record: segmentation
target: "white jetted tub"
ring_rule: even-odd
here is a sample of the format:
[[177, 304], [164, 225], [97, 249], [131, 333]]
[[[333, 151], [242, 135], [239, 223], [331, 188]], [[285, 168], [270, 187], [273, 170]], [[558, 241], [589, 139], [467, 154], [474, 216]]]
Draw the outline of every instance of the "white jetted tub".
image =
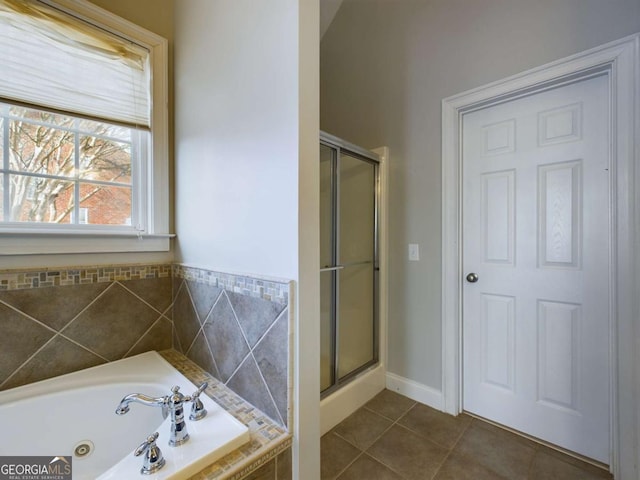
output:
[[[126, 394], [139, 393], [154, 397], [170, 395], [172, 386], [178, 385], [183, 395], [192, 395], [197, 387], [176, 370], [156, 352], [148, 352], [133, 357], [5, 391], [0, 392], [0, 422], [6, 435], [0, 436], [0, 451], [2, 455], [39, 456], [72, 456], [73, 480], [154, 480], [183, 479], [193, 474], [249, 441], [248, 428], [224, 410], [204, 393], [200, 397], [209, 414], [200, 421], [188, 420], [191, 403], [185, 403], [185, 420], [190, 437], [189, 441], [178, 447], [169, 447], [170, 418], [163, 418], [162, 408], [131, 403], [127, 415], [116, 415], [115, 409]], [[134, 457], [133, 452], [148, 436], [157, 431], [160, 435], [157, 442], [166, 460], [166, 465], [156, 473], [149, 475], [140, 474], [144, 456]]]

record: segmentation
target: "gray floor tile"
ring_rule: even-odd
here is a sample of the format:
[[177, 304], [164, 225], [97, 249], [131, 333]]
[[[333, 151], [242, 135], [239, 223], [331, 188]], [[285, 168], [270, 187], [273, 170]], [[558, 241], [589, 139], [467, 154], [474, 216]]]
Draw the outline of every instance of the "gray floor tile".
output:
[[362, 408], [349, 417], [323, 438], [321, 460], [322, 480], [412, 480], [416, 479], [457, 480], [612, 480], [612, 476], [604, 469], [534, 442], [526, 438], [479, 419], [475, 419], [465, 414], [453, 417], [418, 403], [389, 390], [384, 390]]
[[550, 454], [545, 451], [538, 451], [534, 459], [531, 469], [529, 478], [532, 480], [545, 480], [549, 479], [560, 480], [600, 480], [604, 478], [612, 478], [607, 472], [581, 468], [566, 461], [565, 460], [572, 457], [565, 456], [564, 460]]
[[375, 442], [380, 436], [386, 430], [391, 426], [392, 422], [388, 419], [366, 409], [361, 408], [338, 425], [333, 431], [360, 449], [365, 450]]
[[435, 442], [448, 449], [452, 448], [466, 429], [471, 424], [472, 418], [465, 414], [461, 414], [456, 417], [447, 414], [421, 404], [415, 404], [397, 423]]
[[394, 472], [390, 469], [369, 456], [365, 454], [359, 458], [343, 473], [338, 478], [338, 480], [403, 480], [401, 476]]
[[367, 453], [400, 474], [408, 480], [419, 479], [430, 479], [441, 465], [448, 454], [448, 450], [400, 426], [394, 425], [377, 441], [368, 449]]
[[321, 480], [329, 480], [333, 479], [349, 465], [362, 451], [332, 432], [330, 432], [322, 437], [321, 442]]
[[501, 476], [474, 460], [454, 452], [446, 460], [435, 476], [433, 480], [510, 480]]
[[416, 404], [416, 402], [404, 396], [389, 390], [383, 390], [364, 406], [365, 407], [392, 420], [396, 421], [412, 407]]
[[606, 470], [561, 452], [543, 445], [538, 445], [538, 452], [543, 452], [551, 456], [591, 473], [597, 477], [612, 480], [613, 476]]
[[472, 458], [493, 471], [511, 480], [526, 479], [528, 471], [535, 453], [535, 448], [534, 444], [511, 433], [489, 426], [480, 422], [474, 421], [464, 433], [454, 450], [459, 453]]

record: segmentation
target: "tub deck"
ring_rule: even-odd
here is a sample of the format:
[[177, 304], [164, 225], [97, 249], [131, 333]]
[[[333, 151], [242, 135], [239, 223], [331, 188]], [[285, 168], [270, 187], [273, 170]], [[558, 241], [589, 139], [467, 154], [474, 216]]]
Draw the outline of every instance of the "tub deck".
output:
[[202, 369], [189, 359], [175, 350], [166, 350], [158, 353], [193, 383], [198, 384], [207, 381], [209, 385], [205, 392], [223, 408], [249, 428], [251, 441], [192, 476], [187, 480], [239, 480], [266, 463], [291, 446], [292, 438], [291, 434], [264, 414]]

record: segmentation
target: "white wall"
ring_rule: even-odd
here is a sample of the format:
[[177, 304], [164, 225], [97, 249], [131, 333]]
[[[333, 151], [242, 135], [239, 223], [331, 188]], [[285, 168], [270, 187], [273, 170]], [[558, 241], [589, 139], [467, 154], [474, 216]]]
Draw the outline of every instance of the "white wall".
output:
[[[640, 0], [419, 0], [408, 2], [381, 0], [345, 0], [321, 42], [321, 129], [365, 147], [387, 145], [390, 149], [390, 271], [389, 352], [388, 371], [437, 390], [441, 389], [441, 143], [441, 99], [452, 95], [636, 32], [640, 30]], [[420, 243], [421, 262], [407, 262], [407, 243]]]
[[297, 0], [278, 0], [271, 2], [190, 0], [176, 3], [176, 203], [176, 261], [233, 272], [257, 273], [290, 279], [297, 279], [298, 177], [298, 61]]
[[248, 0], [182, 0], [175, 5], [176, 214], [176, 261], [225, 272], [252, 273], [295, 280], [297, 288], [292, 299], [296, 307], [294, 333], [294, 478], [309, 480], [319, 478], [319, 339], [318, 234], [319, 163], [318, 142], [319, 120], [319, 61], [318, 2], [306, 0], [271, 0], [267, 3]]

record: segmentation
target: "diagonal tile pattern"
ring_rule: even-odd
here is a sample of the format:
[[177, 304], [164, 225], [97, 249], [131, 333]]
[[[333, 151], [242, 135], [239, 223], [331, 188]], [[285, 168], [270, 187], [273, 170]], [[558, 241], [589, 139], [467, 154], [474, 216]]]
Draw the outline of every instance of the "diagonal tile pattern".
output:
[[148, 266], [78, 269], [42, 272], [12, 273], [6, 276], [17, 279], [5, 285], [18, 287], [0, 291], [0, 360], [0, 390], [8, 389], [151, 350], [171, 349], [173, 324], [170, 318], [162, 315], [171, 305], [171, 286], [170, 267], [156, 265]]
[[289, 351], [290, 340], [288, 307], [289, 283], [223, 273], [189, 267], [165, 265], [132, 265], [124, 266], [73, 268], [56, 270], [0, 271], [0, 363], [0, 389], [11, 388], [151, 350], [166, 350], [172, 347], [186, 355], [282, 425], [287, 425], [290, 416]]
[[321, 480], [378, 479], [387, 480], [510, 480], [520, 478], [528, 480], [600, 480], [612, 478], [609, 472], [464, 414], [452, 417], [420, 404], [389, 390], [384, 391], [321, 438]]
[[[257, 296], [243, 289], [242, 292], [228, 290], [228, 282], [219, 287], [218, 280], [212, 281], [214, 272], [196, 271], [192, 278], [178, 282], [174, 280], [174, 288], [178, 289], [173, 306], [173, 316], [175, 332], [174, 348], [181, 349], [184, 354], [281, 425], [287, 425], [289, 414], [289, 318], [287, 305]], [[246, 286], [248, 282], [262, 289], [261, 283], [238, 277], [239, 284]], [[224, 281], [229, 282], [229, 274], [224, 274]]]
[[[87, 308], [66, 327], [61, 332], [62, 334], [110, 361], [122, 358], [137, 341], [159, 317], [158, 312], [139, 299], [117, 282], [107, 289]], [[112, 332], [119, 332], [115, 336]]]
[[23, 366], [15, 372], [13, 376], [8, 379], [2, 388], [11, 388], [61, 375], [72, 371], [91, 367], [106, 363], [104, 359], [60, 335], [56, 335]]
[[0, 382], [4, 382], [34, 353], [53, 337], [55, 332], [34, 321], [4, 304], [0, 303], [0, 330], [2, 334], [0, 338], [0, 350], [2, 354], [0, 358]]
[[[174, 320], [174, 326], [176, 335], [179, 341], [179, 345], [182, 353], [186, 353], [190, 347], [198, 332], [201, 326], [187, 287], [185, 282], [181, 282], [172, 307], [172, 317]], [[180, 320], [176, 322], [176, 318]]]
[[240, 365], [250, 351], [249, 347], [244, 336], [225, 292], [219, 298], [212, 310], [203, 327], [204, 333], [209, 344], [215, 362], [218, 368], [220, 374], [219, 379], [223, 382], [227, 382]]
[[283, 310], [285, 306], [277, 303], [232, 292], [228, 292], [229, 300], [240, 324], [252, 349]]
[[185, 282], [194, 302], [195, 309], [201, 324], [203, 324], [208, 315], [222, 291], [222, 289], [191, 280], [184, 281]]
[[282, 419], [286, 419], [288, 415], [287, 393], [288, 391], [288, 351], [287, 347], [289, 343], [288, 334], [288, 317], [286, 309], [273, 324], [253, 350], [253, 354], [258, 367], [262, 373], [266, 385], [274, 401], [279, 414]]
[[19, 290], [0, 292], [0, 301], [3, 301], [33, 318], [58, 331], [66, 325], [110, 285], [106, 283], [96, 283], [98, 284], [64, 286], [58, 287]]

